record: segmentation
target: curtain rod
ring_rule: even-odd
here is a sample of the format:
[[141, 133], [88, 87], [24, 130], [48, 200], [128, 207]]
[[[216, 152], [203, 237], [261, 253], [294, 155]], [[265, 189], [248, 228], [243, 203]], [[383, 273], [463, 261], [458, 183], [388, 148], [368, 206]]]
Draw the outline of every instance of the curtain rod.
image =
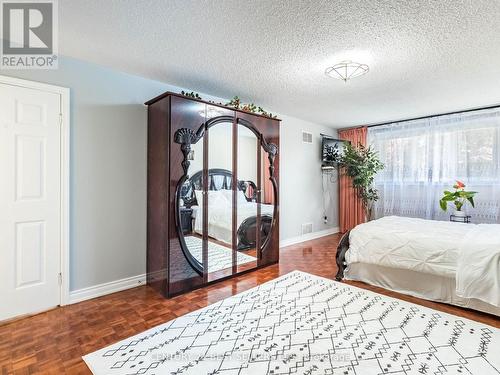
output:
[[[492, 105], [483, 107], [479, 107], [462, 110], [455, 111], [444, 113], [429, 115], [412, 118], [390, 121], [386, 122], [376, 123], [365, 125], [367, 128], [380, 126], [392, 124], [394, 123], [405, 122], [424, 119], [428, 118], [444, 116], [470, 112], [491, 109], [500, 108], [500, 104], [495, 104], [497, 105]], [[351, 127], [343, 128], [337, 130], [343, 130], [356, 128], [361, 126], [355, 126]]]

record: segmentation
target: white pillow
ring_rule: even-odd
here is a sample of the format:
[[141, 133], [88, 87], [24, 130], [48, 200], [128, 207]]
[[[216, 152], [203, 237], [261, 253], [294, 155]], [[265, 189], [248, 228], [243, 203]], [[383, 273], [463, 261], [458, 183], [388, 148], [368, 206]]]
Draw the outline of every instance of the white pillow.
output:
[[222, 190], [219, 190], [215, 191], [209, 191], [208, 193], [209, 205], [218, 205], [218, 206], [222, 205], [226, 206], [231, 202], [227, 200], [227, 199], [225, 195]]
[[220, 189], [222, 190], [219, 190], [224, 197], [228, 204], [232, 204], [232, 190], [224, 189]]
[[[237, 204], [248, 203], [248, 202], [244, 193], [242, 190], [238, 190], [237, 193]], [[226, 199], [229, 203], [232, 203], [232, 190], [229, 190], [225, 189], [220, 191], [224, 192], [223, 193]]]
[[203, 195], [201, 190], [195, 190], [195, 196], [197, 201], [197, 205], [200, 207], [203, 207]]
[[[223, 192], [228, 190], [220, 190], [216, 191], [212, 190], [210, 190], [206, 193], [208, 193], [208, 204], [209, 206], [216, 205], [224, 205], [224, 206], [230, 203], [231, 201], [226, 198], [226, 194]], [[203, 195], [201, 190], [195, 190], [195, 195], [199, 206], [203, 206]]]
[[246, 197], [243, 191], [242, 190], [238, 190], [237, 197], [238, 197], [238, 201], [239, 205], [241, 203], [246, 203], [248, 202]]

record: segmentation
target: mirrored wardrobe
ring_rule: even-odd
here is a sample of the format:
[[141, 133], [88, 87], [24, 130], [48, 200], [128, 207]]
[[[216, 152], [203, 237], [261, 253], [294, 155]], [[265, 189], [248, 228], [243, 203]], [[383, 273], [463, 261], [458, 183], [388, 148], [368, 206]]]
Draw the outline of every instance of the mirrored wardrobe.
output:
[[279, 256], [279, 120], [245, 112], [172, 93], [166, 93], [146, 103], [148, 107], [148, 186], [147, 283], [169, 297], [230, 277], [278, 262]]

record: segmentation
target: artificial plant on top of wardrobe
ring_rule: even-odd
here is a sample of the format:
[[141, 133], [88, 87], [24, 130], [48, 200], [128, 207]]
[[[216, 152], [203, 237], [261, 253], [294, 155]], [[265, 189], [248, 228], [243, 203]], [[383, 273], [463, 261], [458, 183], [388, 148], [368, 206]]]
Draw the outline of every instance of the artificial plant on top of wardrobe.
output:
[[367, 219], [371, 221], [373, 208], [373, 203], [379, 199], [378, 190], [373, 187], [374, 178], [377, 173], [384, 168], [384, 164], [379, 160], [378, 153], [373, 150], [371, 146], [366, 147], [361, 144], [354, 146], [349, 142], [345, 142], [344, 150], [339, 162], [342, 172], [351, 179], [352, 186], [361, 200], [365, 209]]

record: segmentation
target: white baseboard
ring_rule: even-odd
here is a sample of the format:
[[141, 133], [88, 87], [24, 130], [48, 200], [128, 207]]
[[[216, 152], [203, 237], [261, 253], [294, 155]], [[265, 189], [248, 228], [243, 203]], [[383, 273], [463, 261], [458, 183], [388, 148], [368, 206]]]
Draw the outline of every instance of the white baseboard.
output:
[[339, 227], [333, 227], [335, 228], [331, 228], [324, 230], [315, 232], [287, 239], [280, 241], [280, 248], [307, 241], [334, 234], [339, 232]]
[[146, 274], [144, 274], [135, 276], [114, 281], [93, 286], [73, 291], [70, 291], [69, 304], [77, 303], [86, 300], [117, 292], [143, 285], [146, 283]]
[[[117, 292], [132, 288], [146, 284], [146, 274], [145, 274], [135, 276], [114, 281], [93, 286], [73, 291], [70, 292], [69, 300], [69, 304], [72, 304], [98, 297]], [[307, 234], [301, 236], [295, 237], [280, 241], [280, 247], [284, 247], [303, 242], [334, 234], [339, 232], [339, 228], [337, 227], [332, 228]]]

